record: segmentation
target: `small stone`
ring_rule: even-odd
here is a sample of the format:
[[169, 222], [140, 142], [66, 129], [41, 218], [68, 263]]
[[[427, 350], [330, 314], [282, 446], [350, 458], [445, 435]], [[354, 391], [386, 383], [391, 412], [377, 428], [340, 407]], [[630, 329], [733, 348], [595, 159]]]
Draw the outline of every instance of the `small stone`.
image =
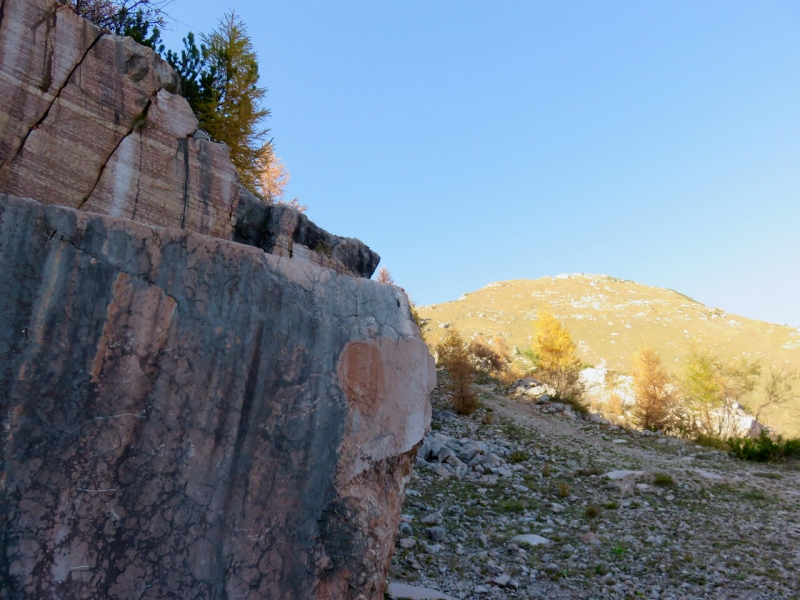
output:
[[446, 530], [442, 526], [437, 526], [426, 529], [426, 534], [428, 538], [436, 542], [444, 540], [446, 534]]
[[501, 587], [506, 587], [511, 580], [510, 576], [506, 574], [502, 574], [492, 579], [491, 582]]
[[412, 538], [401, 538], [399, 542], [401, 548], [405, 549], [409, 549], [413, 548], [416, 544], [416, 540]]
[[544, 537], [534, 534], [522, 534], [514, 537], [511, 541], [527, 544], [531, 546], [536, 546], [549, 544], [550, 540]]
[[422, 543], [423, 549], [426, 553], [431, 554], [438, 554], [442, 547], [440, 544], [429, 544], [423, 541]]
[[455, 600], [455, 598], [441, 592], [429, 588], [414, 586], [408, 584], [396, 582], [392, 582], [388, 586], [386, 591], [389, 597], [395, 599], [422, 600]]
[[452, 477], [452, 473], [445, 467], [441, 465], [434, 465], [431, 470], [440, 477], [444, 479], [448, 479]]

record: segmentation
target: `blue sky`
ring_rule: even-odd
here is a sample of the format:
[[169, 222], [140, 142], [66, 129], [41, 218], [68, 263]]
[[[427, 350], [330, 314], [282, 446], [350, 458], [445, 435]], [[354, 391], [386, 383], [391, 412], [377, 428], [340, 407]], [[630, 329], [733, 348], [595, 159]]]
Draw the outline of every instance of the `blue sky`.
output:
[[187, 31], [208, 32], [227, 9], [235, 9], [246, 23], [257, 50], [276, 149], [293, 174], [288, 195], [300, 197], [313, 221], [336, 234], [360, 238], [378, 252], [400, 286], [420, 305], [451, 300], [494, 281], [578, 272], [601, 273], [677, 290], [707, 304], [753, 318], [800, 326], [800, 4], [794, 0], [767, 2], [482, 2], [462, 1], [350, 2], [340, 5], [326, 2], [174, 0], [169, 7], [173, 28], [163, 37], [175, 49]]

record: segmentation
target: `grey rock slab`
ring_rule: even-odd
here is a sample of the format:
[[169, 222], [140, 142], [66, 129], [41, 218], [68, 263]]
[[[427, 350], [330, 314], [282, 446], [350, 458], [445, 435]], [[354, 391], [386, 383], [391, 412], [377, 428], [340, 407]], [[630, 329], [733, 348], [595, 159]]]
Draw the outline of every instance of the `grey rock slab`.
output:
[[511, 581], [511, 577], [507, 574], [502, 574], [492, 579], [491, 582], [501, 587], [506, 587], [509, 583]]
[[[241, 592], [241, 580], [261, 571], [263, 597], [304, 600], [315, 598], [324, 572], [325, 585], [367, 597], [383, 587], [415, 451], [431, 421], [428, 394], [435, 384], [434, 364], [395, 287], [263, 253], [257, 248], [177, 229], [157, 227], [0, 194], [0, 431], [0, 459], [5, 469], [0, 487], [2, 558], [0, 562], [0, 597], [128, 598], [125, 588], [163, 597], [231, 597]], [[48, 574], [69, 577], [69, 590], [55, 593]], [[69, 569], [92, 564], [91, 577]]]
[[446, 535], [446, 531], [444, 527], [437, 526], [426, 529], [426, 534], [430, 540], [438, 542], [444, 540]]
[[703, 469], [696, 468], [694, 471], [703, 478], [711, 480], [720, 481], [726, 479], [722, 476], [714, 472]]

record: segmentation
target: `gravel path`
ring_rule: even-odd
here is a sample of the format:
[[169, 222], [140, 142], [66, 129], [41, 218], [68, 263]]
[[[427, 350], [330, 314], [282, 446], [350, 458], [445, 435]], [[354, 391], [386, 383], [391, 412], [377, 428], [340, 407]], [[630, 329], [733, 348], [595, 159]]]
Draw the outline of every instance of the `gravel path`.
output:
[[389, 579], [394, 581], [437, 590], [454, 598], [649, 598], [779, 599], [800, 598], [800, 467], [795, 463], [763, 465], [738, 461], [722, 453], [664, 436], [650, 435], [540, 411], [536, 405], [507, 397], [491, 386], [481, 386], [482, 409], [470, 417], [458, 417], [448, 409], [448, 399], [435, 391], [433, 429], [425, 439], [407, 497]]

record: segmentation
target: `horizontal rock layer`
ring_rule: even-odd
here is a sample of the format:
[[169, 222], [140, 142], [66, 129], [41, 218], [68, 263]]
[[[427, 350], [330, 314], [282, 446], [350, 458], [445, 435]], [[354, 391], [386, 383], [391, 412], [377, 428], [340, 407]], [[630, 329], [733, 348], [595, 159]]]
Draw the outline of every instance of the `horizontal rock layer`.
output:
[[[255, 238], [264, 250], [331, 268], [348, 275], [371, 278], [380, 257], [358, 240], [340, 238], [323, 232], [294, 210], [283, 208], [273, 213], [240, 185], [226, 146], [194, 135], [199, 123], [185, 99], [176, 94], [181, 84], [172, 68], [149, 48], [137, 44], [130, 38], [105, 34], [55, 0], [3, 0], [0, 24], [0, 192], [158, 226], [174, 227], [248, 244]], [[241, 217], [248, 222], [236, 229]]]
[[0, 195], [0, 410], [3, 471], [0, 475], [0, 598], [380, 598], [414, 450], [430, 421], [428, 394], [435, 382], [432, 360], [410, 318], [406, 296], [396, 288], [262, 252], [256, 248], [175, 229], [154, 228], [119, 219]]

